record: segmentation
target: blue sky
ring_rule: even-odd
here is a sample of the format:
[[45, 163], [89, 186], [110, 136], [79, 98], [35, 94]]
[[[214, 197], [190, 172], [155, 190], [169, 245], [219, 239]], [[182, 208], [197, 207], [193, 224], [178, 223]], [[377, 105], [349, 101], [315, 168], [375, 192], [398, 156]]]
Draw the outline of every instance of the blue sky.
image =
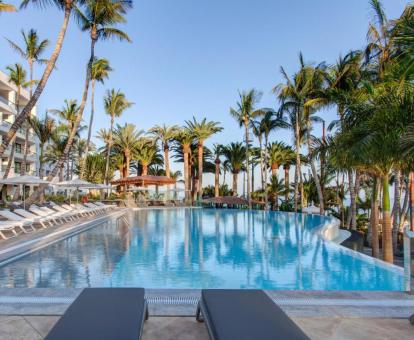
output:
[[[281, 65], [291, 74], [298, 67], [298, 52], [302, 51], [306, 61], [334, 63], [339, 55], [364, 46], [368, 24], [372, 14], [367, 0], [289, 0], [208, 0], [203, 1], [185, 0], [134, 0], [134, 9], [127, 15], [128, 23], [122, 27], [132, 38], [133, 44], [114, 42], [100, 42], [97, 47], [97, 56], [109, 58], [114, 71], [104, 85], [97, 85], [96, 98], [97, 111], [94, 130], [109, 126], [109, 117], [104, 114], [102, 100], [105, 89], [120, 88], [135, 105], [119, 119], [119, 123], [134, 123], [140, 128], [147, 129], [156, 124], [181, 124], [194, 115], [199, 119], [205, 116], [222, 124], [224, 131], [211, 139], [207, 144], [214, 142], [226, 143], [242, 139], [242, 132], [229, 115], [229, 107], [236, 103], [239, 90], [254, 88], [264, 92], [259, 106], [277, 107], [277, 102], [271, 91], [272, 87], [281, 81], [279, 69]], [[88, 58], [89, 41], [87, 35], [79, 30], [76, 23], [72, 20], [58, 63], [58, 68], [52, 75], [38, 106], [38, 112], [42, 115], [47, 108], [60, 108], [65, 98], [80, 99], [84, 75], [84, 66]], [[0, 17], [0, 29], [4, 37], [21, 42], [20, 30], [34, 28], [38, 30], [40, 37], [50, 39], [53, 46], [62, 18], [62, 13], [53, 8], [42, 11], [32, 7], [15, 14], [5, 14]], [[2, 71], [8, 65], [17, 61], [23, 62], [8, 46], [3, 38], [0, 42], [1, 59], [0, 64]], [[383, 0], [388, 18], [396, 18], [408, 2], [400, 0]], [[290, 131], [279, 131], [274, 134], [275, 139], [291, 142]], [[329, 121], [335, 117], [334, 111], [325, 111], [319, 114]], [[89, 104], [85, 112], [85, 118], [89, 119]]]

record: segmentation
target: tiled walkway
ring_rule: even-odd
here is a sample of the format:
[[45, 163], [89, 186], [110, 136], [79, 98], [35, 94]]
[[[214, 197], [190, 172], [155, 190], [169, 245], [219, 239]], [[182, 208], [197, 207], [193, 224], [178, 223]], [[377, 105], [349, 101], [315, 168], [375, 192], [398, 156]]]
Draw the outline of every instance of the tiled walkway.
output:
[[[295, 322], [313, 339], [394, 339], [402, 340], [414, 338], [414, 327], [405, 319], [330, 318], [294, 318]], [[204, 324], [196, 322], [194, 318], [186, 317], [151, 317], [144, 325], [143, 340], [200, 340], [209, 339], [206, 329]], [[38, 340], [43, 339], [50, 329], [59, 318], [55, 316], [0, 316], [0, 340]]]

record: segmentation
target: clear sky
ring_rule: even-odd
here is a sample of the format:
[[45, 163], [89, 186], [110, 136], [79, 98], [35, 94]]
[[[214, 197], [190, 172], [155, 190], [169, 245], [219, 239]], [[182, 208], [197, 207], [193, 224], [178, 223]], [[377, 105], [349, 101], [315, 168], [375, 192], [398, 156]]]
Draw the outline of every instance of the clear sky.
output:
[[[114, 71], [104, 85], [97, 85], [96, 98], [97, 109], [94, 131], [109, 126], [109, 118], [103, 111], [102, 98], [106, 88], [120, 88], [135, 105], [117, 121], [122, 124], [126, 122], [135, 124], [140, 128], [147, 129], [156, 124], [182, 124], [194, 115], [199, 119], [203, 117], [220, 122], [224, 128], [223, 132], [213, 137], [207, 144], [214, 142], [226, 143], [242, 139], [242, 132], [229, 115], [229, 107], [234, 105], [238, 98], [238, 90], [256, 88], [264, 93], [259, 106], [277, 107], [277, 102], [271, 91], [272, 87], [282, 81], [279, 70], [282, 65], [290, 74], [298, 69], [298, 52], [302, 51], [306, 61], [334, 63], [338, 56], [365, 45], [368, 23], [372, 16], [368, 0], [208, 0], [201, 1], [187, 0], [134, 0], [134, 9], [127, 15], [128, 23], [122, 27], [133, 40], [133, 44], [114, 42], [100, 42], [97, 47], [97, 56], [109, 58]], [[40, 115], [48, 108], [60, 108], [65, 98], [80, 99], [88, 55], [89, 41], [87, 34], [81, 33], [75, 22], [71, 21], [58, 64], [58, 68], [52, 75], [38, 106]], [[42, 10], [31, 7], [15, 14], [3, 14], [0, 18], [0, 30], [3, 36], [21, 43], [20, 29], [37, 28], [40, 37], [50, 39], [53, 47], [64, 14], [53, 8]], [[23, 62], [9, 47], [6, 40], [0, 39], [1, 63], [1, 69], [16, 61]], [[383, 0], [388, 18], [398, 17], [408, 1], [398, 0]], [[278, 140], [292, 141], [290, 132], [280, 131], [273, 135]], [[333, 119], [335, 112], [320, 112], [326, 120]], [[89, 120], [89, 104], [85, 112], [85, 122]]]

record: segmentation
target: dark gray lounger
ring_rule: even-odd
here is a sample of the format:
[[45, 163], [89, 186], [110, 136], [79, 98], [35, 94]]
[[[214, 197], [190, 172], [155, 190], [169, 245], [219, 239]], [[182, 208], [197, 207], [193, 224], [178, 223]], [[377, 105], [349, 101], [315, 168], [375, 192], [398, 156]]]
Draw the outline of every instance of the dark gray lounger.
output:
[[47, 340], [135, 340], [140, 339], [144, 321], [148, 316], [147, 305], [145, 299], [145, 290], [142, 288], [88, 288], [83, 290], [76, 300], [71, 304], [65, 313], [59, 320], [46, 337]]
[[197, 310], [197, 321], [205, 321], [211, 339], [216, 340], [269, 340], [284, 339], [282, 340], [310, 339], [306, 335], [274, 302], [261, 290], [229, 290], [214, 289], [210, 290], [202, 290], [201, 298]]

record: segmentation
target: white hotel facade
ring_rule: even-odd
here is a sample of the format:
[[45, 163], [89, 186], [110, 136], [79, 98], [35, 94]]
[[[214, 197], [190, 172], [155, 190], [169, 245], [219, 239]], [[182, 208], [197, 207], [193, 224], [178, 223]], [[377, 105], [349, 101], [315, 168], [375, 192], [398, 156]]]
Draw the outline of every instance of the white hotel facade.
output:
[[[8, 76], [4, 73], [0, 71], [0, 141], [7, 133], [11, 125], [14, 121], [17, 113], [16, 109], [17, 95], [17, 88], [8, 81]], [[15, 151], [10, 172], [8, 177], [18, 176], [20, 173], [24, 155], [25, 133], [25, 129], [19, 129], [16, 136], [15, 145]], [[30, 130], [28, 142], [28, 146], [29, 150], [26, 161], [26, 174], [31, 175], [37, 175], [38, 161], [37, 151], [38, 149], [38, 141], [32, 130]], [[5, 169], [9, 160], [10, 156], [11, 145], [9, 145], [2, 157], [1, 161], [0, 178], [3, 178]], [[19, 103], [20, 109], [29, 101], [29, 92], [23, 88], [21, 91]], [[33, 107], [31, 114], [36, 116], [36, 107]]]

